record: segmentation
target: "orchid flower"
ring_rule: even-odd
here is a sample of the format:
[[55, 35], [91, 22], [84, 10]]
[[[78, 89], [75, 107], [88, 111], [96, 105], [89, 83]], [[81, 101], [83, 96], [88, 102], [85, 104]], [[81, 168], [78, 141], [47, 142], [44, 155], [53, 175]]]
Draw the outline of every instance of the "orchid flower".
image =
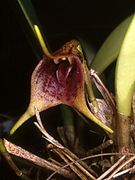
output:
[[40, 111], [38, 112], [44, 111], [50, 108], [61, 104], [65, 104], [69, 106], [78, 111], [91, 120], [97, 124], [108, 133], [112, 133], [113, 131], [98, 119], [92, 113], [88, 108], [85, 96], [85, 78], [84, 73], [83, 58], [82, 53], [78, 50], [79, 42], [75, 40], [71, 40], [73, 41], [68, 42], [60, 49], [54, 53], [50, 56], [45, 56], [42, 58], [33, 72], [31, 80], [31, 96], [29, 105], [26, 111], [20, 118], [10, 131], [10, 134], [12, 134], [26, 121], [31, 117], [35, 115], [35, 106]]

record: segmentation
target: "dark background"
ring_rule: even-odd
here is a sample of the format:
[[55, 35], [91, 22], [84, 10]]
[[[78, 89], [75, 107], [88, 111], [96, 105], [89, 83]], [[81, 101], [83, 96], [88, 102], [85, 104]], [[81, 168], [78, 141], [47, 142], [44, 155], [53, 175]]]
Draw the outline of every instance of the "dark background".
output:
[[[117, 25], [129, 15], [134, 12], [135, 4], [135, 0], [101, 0], [88, 0], [90, 1], [82, 0], [56, 0], [32, 0], [36, 10], [37, 14], [42, 25], [47, 39], [51, 49], [55, 50], [60, 47], [63, 43], [72, 39], [73, 38], [81, 37], [90, 42], [95, 50], [99, 50], [98, 49], [109, 34]], [[0, 117], [2, 113], [12, 117], [19, 116], [24, 111], [27, 106], [29, 101], [30, 85], [30, 80], [31, 74], [39, 60], [35, 55], [30, 43], [29, 37], [29, 33], [27, 30], [26, 25], [15, 0], [2, 0], [0, 6], [0, 16], [1, 20], [0, 25], [0, 41], [1, 45], [0, 52]], [[4, 160], [2, 167], [3, 175], [0, 172], [0, 179], [8, 179], [10, 173], [15, 174], [10, 170], [9, 174], [5, 172], [9, 172], [9, 168]], [[31, 145], [37, 140], [33, 139], [29, 132], [29, 138], [31, 138]], [[27, 139], [26, 135], [23, 134], [24, 139]], [[0, 119], [1, 124], [2, 119]]]
[[[113, 0], [107, 1], [91, 0], [87, 1], [85, 0], [81, 1], [73, 0], [59, 0], [55, 1], [49, 0], [32, 0], [33, 3], [40, 21], [44, 29], [49, 44], [52, 49], [56, 49], [59, 47], [65, 42], [73, 38], [80, 37], [90, 41], [95, 49], [97, 50], [110, 32], [124, 19], [134, 11], [135, 5], [135, 1], [131, 0]], [[26, 35], [28, 30], [25, 31], [25, 24], [22, 17], [19, 15], [18, 10], [19, 9], [15, 0], [2, 0], [0, 7], [0, 14], [1, 21], [0, 25], [1, 29], [0, 38], [1, 45], [0, 52], [0, 113], [7, 113], [13, 116], [20, 113], [24, 110], [28, 103], [29, 99], [30, 75], [38, 61], [33, 51]]]

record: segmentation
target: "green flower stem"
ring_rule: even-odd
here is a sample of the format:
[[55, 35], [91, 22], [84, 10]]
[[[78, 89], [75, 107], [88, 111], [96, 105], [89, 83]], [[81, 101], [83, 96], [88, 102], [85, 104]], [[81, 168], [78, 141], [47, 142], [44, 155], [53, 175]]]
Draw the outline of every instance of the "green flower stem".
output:
[[95, 96], [92, 88], [92, 83], [89, 75], [89, 71], [87, 65], [86, 66], [86, 61], [84, 61], [84, 71], [85, 81], [87, 89], [88, 96], [93, 106], [97, 108], [98, 110], [98, 104]]
[[88, 96], [90, 100], [94, 107], [96, 107], [98, 110], [98, 104], [94, 95], [93, 89], [92, 88], [92, 84], [89, 74], [89, 70], [87, 66], [86, 60], [85, 60], [81, 46], [80, 44], [77, 48], [80, 53], [81, 53], [83, 61], [82, 64], [83, 62], [84, 71], [85, 81], [87, 89]]
[[71, 111], [70, 107], [67, 106], [63, 104], [62, 106], [61, 104], [61, 110], [63, 122], [64, 127], [65, 131], [66, 139], [68, 140], [69, 144], [69, 145], [73, 147], [75, 139], [75, 134], [74, 123], [74, 119], [72, 109]]
[[54, 58], [50, 52], [49, 51], [46, 45], [45, 40], [44, 40], [40, 30], [38, 26], [36, 25], [34, 25], [34, 29], [38, 40], [41, 47], [43, 51], [46, 56], [52, 59]]
[[62, 106], [61, 104], [62, 116], [64, 120], [65, 118], [64, 124], [65, 126], [72, 125], [73, 125], [73, 114], [70, 108], [71, 107], [67, 107], [69, 106], [63, 104]]

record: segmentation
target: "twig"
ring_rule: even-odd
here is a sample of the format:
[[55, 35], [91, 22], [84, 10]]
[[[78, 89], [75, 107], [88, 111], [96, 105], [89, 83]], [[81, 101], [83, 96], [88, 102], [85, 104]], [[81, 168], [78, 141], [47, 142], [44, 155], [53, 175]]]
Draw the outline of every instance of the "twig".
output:
[[112, 177], [124, 167], [129, 163], [133, 161], [135, 159], [135, 155], [129, 159], [118, 167], [106, 180], [111, 180]]
[[[102, 154], [98, 154], [85, 157], [78, 160], [78, 161], [82, 161], [90, 159], [99, 157], [104, 156], [110, 156], [123, 155], [127, 155], [127, 153], [100, 153]], [[135, 154], [133, 153], [128, 153], [128, 156], [135, 156]]]
[[90, 76], [92, 77], [95, 84], [98, 89], [104, 98], [107, 104], [114, 109], [115, 109], [115, 104], [114, 100], [111, 96], [109, 92], [98, 76], [94, 70], [92, 69], [90, 69]]
[[[56, 147], [54, 151], [67, 163], [68, 163], [71, 169], [82, 179], [87, 179], [88, 177], [92, 179], [94, 179], [96, 178], [92, 176], [84, 167], [79, 164], [75, 155], [66, 148], [63, 146], [51, 136], [47, 133], [42, 124], [38, 110], [36, 108], [36, 115], [38, 123], [36, 123], [36, 125], [45, 137], [45, 139], [46, 139], [50, 142]], [[106, 174], [101, 175], [98, 179], [99, 180], [111, 173], [111, 171], [113, 171], [115, 167], [117, 167], [123, 160], [126, 156], [124, 156], [108, 170]], [[72, 165], [70, 162], [70, 161], [73, 163]], [[132, 159], [134, 157], [133, 155]], [[114, 175], [113, 172], [112, 174]], [[82, 170], [82, 174], [81, 172]]]
[[[81, 179], [86, 179], [90, 178], [90, 179], [94, 180], [97, 179], [86, 170], [88, 169], [85, 169], [81, 164], [80, 165], [78, 161], [74, 160], [71, 156], [67, 154], [67, 152], [62, 149], [60, 149], [56, 148], [52, 149], [52, 151], [59, 155], [70, 167]], [[72, 162], [74, 163], [69, 163]], [[50, 180], [50, 177], [49, 178]]]
[[132, 171], [135, 171], [135, 164], [133, 167], [129, 168], [118, 173], [113, 176], [113, 178], [116, 178], [125, 174], [129, 172], [130, 173], [132, 174]]
[[98, 180], [102, 180], [104, 178], [114, 170], [125, 158], [126, 156], [125, 155], [123, 156], [110, 168], [97, 179]]
[[10, 142], [5, 139], [4, 140], [4, 144], [6, 148], [7, 152], [18, 157], [22, 158], [31, 162], [34, 164], [35, 164], [41, 167], [49, 170], [54, 171], [58, 170], [58, 173], [63, 176], [66, 177], [73, 179], [71, 178], [73, 178], [73, 174], [67, 170], [59, 168], [61, 167], [57, 165], [43, 159], [33, 154], [18, 146]]
[[[65, 147], [63, 151], [65, 151], [66, 155], [67, 156], [71, 157], [74, 161], [74, 162], [78, 162], [79, 164], [80, 165], [84, 167], [85, 169], [85, 172], [87, 170], [87, 172], [84, 173], [86, 173], [86, 175], [89, 170], [94, 176], [98, 176], [97, 175], [93, 170], [88, 167], [86, 163], [82, 161], [74, 154], [66, 148]], [[91, 175], [88, 173], [88, 174], [90, 177]], [[81, 168], [81, 167], [80, 166], [80, 168]], [[94, 177], [93, 176], [93, 178], [94, 178]]]
[[6, 148], [5, 143], [4, 145], [5, 140], [4, 142], [1, 138], [0, 141], [0, 151], [3, 156], [6, 160], [12, 169], [13, 169], [16, 174], [16, 175], [25, 180], [30, 180], [30, 178], [28, 178], [25, 174], [24, 175], [22, 171], [18, 169], [18, 168], [13, 161], [9, 153]]
[[35, 107], [36, 117], [38, 122], [39, 123], [35, 122], [34, 123], [44, 136], [43, 137], [52, 144], [59, 148], [63, 148], [61, 149], [65, 148], [56, 140], [46, 131], [42, 124], [39, 112], [36, 106]]
[[[86, 168], [81, 165], [82, 164], [75, 161], [79, 158], [77, 156], [73, 154], [73, 153], [63, 146], [51, 136], [49, 135], [43, 126], [41, 120], [39, 112], [35, 106], [35, 108], [37, 120], [39, 122], [35, 123], [35, 124], [44, 136], [42, 136], [57, 148], [57, 152], [58, 151], [62, 152], [58, 155], [62, 155], [60, 157], [62, 156], [62, 159], [66, 162], [70, 163], [70, 161], [75, 162], [74, 165], [71, 166], [71, 169], [78, 175], [82, 177], [83, 177], [83, 180], [86, 176], [88, 179], [88, 177], [92, 179], [95, 179], [95, 177], [88, 172]], [[80, 170], [81, 170], [83, 175], [80, 175]], [[64, 154], [64, 158], [63, 156]], [[85, 164], [84, 162], [83, 164]], [[56, 149], [55, 150], [56, 152]], [[74, 167], [75, 166], [77, 167]]]
[[114, 143], [113, 142], [112, 140], [107, 140], [107, 141], [96, 147], [88, 151], [87, 153], [88, 157], [89, 155], [99, 151], [101, 151], [105, 149]]
[[83, 161], [78, 161], [80, 162], [76, 161], [80, 159], [79, 158], [67, 149], [65, 147], [64, 152], [65, 156], [69, 158], [72, 162], [76, 162], [74, 164], [86, 175], [90, 178], [92, 179], [96, 179], [95, 178], [94, 176], [90, 174], [90, 172], [95, 175], [97, 174], [92, 170], [89, 168], [88, 167]]
[[[77, 162], [86, 160], [99, 157], [104, 156], [112, 156], [116, 155], [114, 156], [118, 155], [122, 155], [121, 153], [105, 153], [101, 154], [93, 155], [82, 158], [76, 161], [79, 161]], [[49, 180], [58, 172], [56, 171], [54, 172], [49, 176], [47, 180]], [[67, 164], [60, 168], [65, 168], [69, 166], [69, 165], [74, 163], [76, 162], [72, 162], [68, 164]], [[128, 153], [128, 157], [129, 156], [134, 156], [134, 154], [132, 153]], [[124, 154], [123, 152], [123, 156], [124, 155], [127, 155], [127, 153]]]
[[63, 164], [62, 164], [54, 159], [50, 157], [47, 159], [52, 162], [52, 163], [57, 165], [61, 167], [63, 167]]
[[79, 168], [74, 165], [76, 164], [70, 164], [71, 160], [70, 162], [69, 158], [66, 157], [64, 153], [63, 155], [63, 150], [61, 153], [61, 149], [57, 149], [59, 148], [55, 149], [54, 148], [54, 152], [58, 154], [64, 161], [64, 163], [65, 161], [67, 165], [68, 163], [73, 172], [75, 172], [75, 174], [79, 175], [77, 176], [84, 180], [87, 180], [88, 177], [79, 169], [77, 169]]

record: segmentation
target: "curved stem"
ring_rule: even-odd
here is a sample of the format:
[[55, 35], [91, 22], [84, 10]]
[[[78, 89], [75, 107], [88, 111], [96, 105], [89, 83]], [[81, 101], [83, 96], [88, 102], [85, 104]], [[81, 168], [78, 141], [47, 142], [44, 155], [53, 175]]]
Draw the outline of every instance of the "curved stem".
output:
[[91, 80], [89, 76], [89, 71], [85, 61], [84, 62], [84, 72], [86, 85], [88, 94], [88, 98], [89, 97], [92, 104], [92, 105], [98, 109], [99, 109], [98, 106], [98, 104], [95, 96], [92, 88], [92, 84]]
[[87, 87], [88, 97], [89, 97], [92, 104], [92, 105], [98, 109], [98, 104], [94, 95], [94, 92], [93, 92], [91, 80], [89, 76], [89, 72], [86, 61], [84, 57], [82, 49], [80, 43], [77, 48], [79, 52], [80, 52], [82, 56], [82, 59], [83, 63], [82, 61], [84, 69], [84, 74], [86, 86]]

